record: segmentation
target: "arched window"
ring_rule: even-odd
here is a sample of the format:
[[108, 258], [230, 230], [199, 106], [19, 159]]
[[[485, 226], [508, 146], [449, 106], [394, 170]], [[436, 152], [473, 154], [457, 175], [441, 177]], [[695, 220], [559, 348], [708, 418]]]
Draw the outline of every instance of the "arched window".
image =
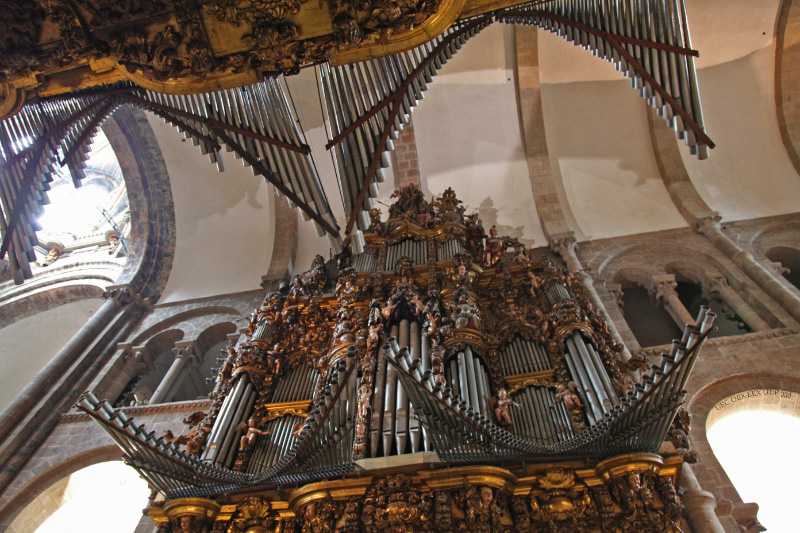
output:
[[715, 327], [709, 336], [711, 338], [737, 335], [752, 332], [751, 328], [742, 317], [738, 315], [730, 304], [717, 295], [712, 295], [709, 299], [705, 296], [702, 287], [690, 281], [679, 280], [676, 289], [679, 298], [690, 314], [695, 318], [703, 305], [707, 307], [716, 314]]
[[[197, 373], [197, 377], [201, 380], [203, 387], [195, 397], [182, 398], [188, 400], [194, 399], [198, 396], [207, 396], [214, 390], [216, 374], [212, 369], [220, 366], [216, 359], [225, 357], [225, 350], [228, 345], [228, 335], [235, 333], [237, 329], [235, 324], [231, 322], [221, 322], [203, 331], [198, 337], [196, 341], [199, 350], [197, 366], [188, 370]], [[173, 401], [178, 401], [181, 399], [176, 397]]]
[[[148, 341], [145, 346], [153, 362], [153, 369], [143, 375], [135, 377], [115, 404], [117, 406], [129, 405], [133, 403], [140, 404], [148, 402], [151, 398], [174, 361], [175, 355], [173, 351], [174, 343], [183, 339], [183, 332], [176, 330], [168, 330], [160, 333]], [[175, 393], [164, 399], [164, 402], [168, 402], [179, 393], [175, 390]]]
[[765, 255], [771, 261], [781, 264], [787, 271], [783, 272], [783, 276], [796, 288], [800, 289], [800, 250], [787, 247], [776, 247], [767, 251]]
[[104, 533], [112, 530], [121, 533], [133, 532], [142, 518], [141, 509], [146, 505], [150, 491], [145, 481], [139, 477], [135, 470], [119, 461], [110, 461], [89, 466], [77, 471], [49, 486], [18, 515], [8, 530], [19, 533]]
[[795, 491], [791, 483], [800, 476], [800, 460], [795, 451], [796, 443], [800, 441], [800, 413], [795, 408], [798, 394], [774, 389], [756, 389], [735, 394], [717, 403], [707, 419], [706, 429], [708, 441], [717, 459], [744, 503], [754, 502], [759, 505], [758, 519], [769, 531], [786, 532], [797, 530]]
[[643, 347], [656, 346], [670, 344], [673, 339], [680, 338], [682, 332], [668, 312], [654, 299], [646, 288], [629, 281], [622, 281], [622, 304], [624, 317], [639, 344]]

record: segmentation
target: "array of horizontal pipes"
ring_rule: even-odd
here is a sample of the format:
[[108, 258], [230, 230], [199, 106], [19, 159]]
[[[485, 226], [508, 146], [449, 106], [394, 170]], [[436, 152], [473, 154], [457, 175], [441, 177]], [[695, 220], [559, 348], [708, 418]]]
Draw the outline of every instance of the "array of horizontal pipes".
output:
[[394, 148], [393, 140], [397, 139], [404, 126], [409, 122], [412, 110], [424, 96], [433, 78], [463, 45], [492, 21], [486, 20], [482, 22], [469, 24], [467, 28], [452, 26], [430, 41], [407, 51], [352, 64], [335, 67], [326, 62], [317, 67], [318, 84], [331, 151], [339, 180], [345, 211], [351, 218], [348, 228], [355, 226], [351, 234], [353, 249], [358, 253], [363, 252], [364, 240], [361, 232], [368, 229], [371, 223], [368, 214], [379, 192], [379, 184], [386, 180], [385, 169], [391, 165], [390, 153]]

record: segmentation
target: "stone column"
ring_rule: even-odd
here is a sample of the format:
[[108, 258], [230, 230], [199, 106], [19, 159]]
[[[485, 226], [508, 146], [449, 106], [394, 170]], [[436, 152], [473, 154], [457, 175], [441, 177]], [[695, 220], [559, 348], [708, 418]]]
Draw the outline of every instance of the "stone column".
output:
[[718, 274], [710, 278], [710, 282], [709, 293], [715, 294], [724, 301], [755, 331], [765, 331], [773, 328], [758, 315], [756, 311], [746, 302], [738, 292], [729, 285], [727, 279], [722, 274]]
[[611, 319], [594, 286], [594, 280], [583, 268], [577, 255], [576, 250], [577, 244], [573, 232], [564, 233], [550, 236], [550, 247], [564, 259], [568, 269], [576, 272], [580, 271], [583, 275], [583, 279], [582, 283], [588, 299], [592, 304], [597, 313], [605, 319], [608, 324], [610, 333], [614, 339], [623, 348], [620, 355], [623, 361], [627, 361], [632, 357], [624, 343], [614, 323]]
[[682, 466], [680, 487], [681, 491], [681, 500], [684, 506], [684, 514], [693, 532], [700, 533], [726, 533], [715, 511], [718, 502], [712, 493], [702, 490], [690, 466], [684, 463]]
[[744, 251], [726, 235], [722, 231], [719, 222], [714, 218], [704, 218], [697, 223], [697, 231], [705, 236], [721, 251], [729, 258], [760, 287], [785, 309], [795, 320], [800, 321], [800, 298], [785, 286], [783, 282], [757, 262], [750, 253]]
[[149, 403], [154, 404], [165, 403], [169, 402], [188, 374], [184, 369], [186, 365], [195, 359], [194, 350], [192, 346], [175, 347], [172, 351], [176, 354], [175, 359], [164, 377], [156, 389]]
[[[81, 328], [56, 354], [49, 362], [0, 414], [0, 443], [9, 435], [16, 424], [31, 411], [42, 398], [46, 396], [51, 387], [61, 379], [73, 364], [83, 353], [100, 335], [113, 320], [124, 306], [134, 299], [129, 286], [120, 286], [104, 293], [106, 300], [103, 304]], [[46, 331], [46, 324], [43, 324], [43, 331]]]
[[652, 289], [656, 299], [662, 303], [682, 332], [687, 324], [694, 326], [695, 320], [680, 300], [676, 291], [677, 283], [673, 274], [669, 274], [651, 276], [653, 284]]

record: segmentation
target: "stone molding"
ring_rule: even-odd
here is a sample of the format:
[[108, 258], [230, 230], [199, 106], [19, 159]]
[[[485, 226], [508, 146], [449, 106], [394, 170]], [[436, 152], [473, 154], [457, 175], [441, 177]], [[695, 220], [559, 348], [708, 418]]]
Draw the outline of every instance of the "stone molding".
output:
[[[187, 402], [176, 402], [161, 404], [126, 407], [122, 409], [126, 414], [132, 417], [140, 417], [150, 415], [163, 413], [207, 410], [213, 402], [210, 400], [196, 400]], [[87, 414], [75, 412], [71, 412], [60, 416], [60, 421], [64, 423], [86, 422], [92, 420]]]
[[[733, 336], [706, 339], [705, 347], [715, 347], [746, 343], [759, 340], [784, 337], [795, 335], [800, 335], [800, 329], [796, 328], [783, 328], [766, 331], [756, 332]], [[659, 346], [645, 348], [634, 352], [635, 355], [641, 355], [647, 357], [654, 357], [662, 353], [669, 352], [670, 345], [663, 345]]]

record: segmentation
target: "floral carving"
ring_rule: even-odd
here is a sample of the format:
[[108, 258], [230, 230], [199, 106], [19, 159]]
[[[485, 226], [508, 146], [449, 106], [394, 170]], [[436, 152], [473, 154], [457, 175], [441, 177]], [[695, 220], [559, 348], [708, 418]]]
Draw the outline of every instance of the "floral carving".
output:
[[178, 56], [178, 47], [182, 40], [182, 36], [171, 26], [166, 26], [149, 40], [144, 33], [132, 31], [126, 33], [110, 42], [113, 53], [124, 66], [132, 72], [140, 68], [146, 76], [158, 80], [164, 80], [174, 76], [185, 69], [185, 64]]

